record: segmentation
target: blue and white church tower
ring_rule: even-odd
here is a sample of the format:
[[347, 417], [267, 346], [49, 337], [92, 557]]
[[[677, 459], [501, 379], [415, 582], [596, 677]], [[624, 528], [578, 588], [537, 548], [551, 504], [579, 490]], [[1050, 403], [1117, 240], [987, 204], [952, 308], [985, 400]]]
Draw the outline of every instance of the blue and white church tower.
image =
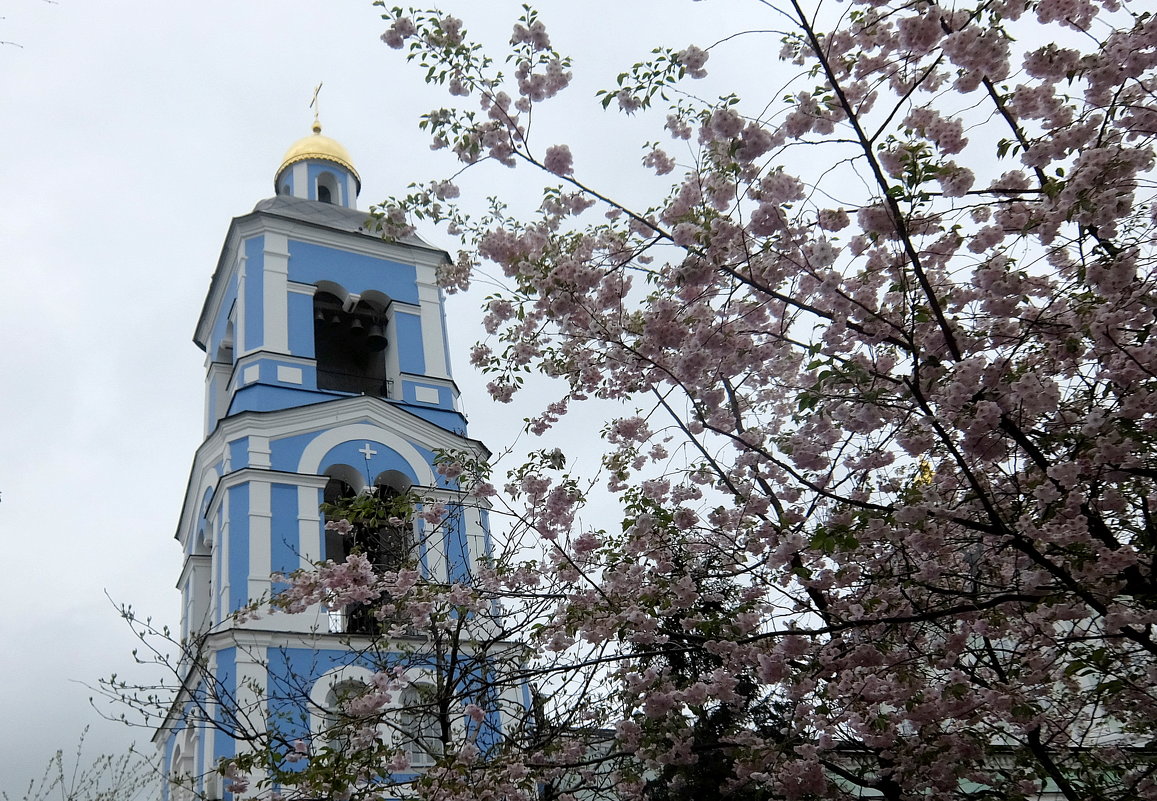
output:
[[[275, 195], [231, 222], [193, 337], [206, 354], [204, 441], [196, 452], [176, 535], [184, 556], [177, 586], [181, 595], [181, 640], [190, 646], [179, 667], [183, 690], [154, 737], [169, 777], [189, 777], [165, 792], [175, 798], [230, 799], [229, 786], [214, 772], [219, 761], [247, 747], [229, 735], [230, 727], [262, 729], [278, 716], [292, 736], [307, 737], [343, 682], [365, 681], [371, 673], [359, 655], [369, 641], [350, 620], [320, 607], [306, 614], [274, 614], [238, 623], [233, 613], [275, 590], [270, 575], [344, 557], [342, 538], [326, 531], [319, 504], [372, 488], [456, 502], [459, 496], [433, 469], [437, 450], [461, 450], [485, 459], [484, 446], [468, 438], [451, 369], [443, 302], [434, 274], [448, 254], [414, 237], [388, 243], [370, 231], [367, 213], [355, 207], [361, 181], [345, 147], [325, 135], [315, 119], [313, 133], [291, 146], [275, 175]], [[424, 576], [435, 582], [464, 581], [490, 547], [486, 504], [470, 503], [454, 519], [435, 528], [415, 519], [412, 525], [413, 549]], [[299, 693], [297, 710], [286, 710], [294, 690]]]

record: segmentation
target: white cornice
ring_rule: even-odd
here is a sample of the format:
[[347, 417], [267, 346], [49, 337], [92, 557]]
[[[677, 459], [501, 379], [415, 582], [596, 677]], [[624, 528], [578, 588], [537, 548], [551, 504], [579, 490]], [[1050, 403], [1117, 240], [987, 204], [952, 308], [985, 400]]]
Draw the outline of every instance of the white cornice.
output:
[[[428, 640], [424, 635], [403, 636], [395, 638], [381, 638], [377, 636], [322, 632], [293, 632], [247, 628], [231, 628], [206, 635], [204, 642], [205, 651], [219, 651], [229, 648], [236, 648], [240, 650], [261, 649], [297, 648], [315, 651], [328, 650], [364, 653], [372, 644], [374, 653], [388, 654], [396, 653], [413, 644]], [[487, 649], [504, 647], [513, 651], [525, 649], [525, 644], [514, 641], [487, 641]], [[462, 651], [467, 654], [478, 653], [468, 638], [462, 644]]]
[[[318, 432], [355, 422], [363, 422], [403, 435], [429, 449], [464, 449], [485, 460], [491, 454], [481, 442], [455, 434], [389, 401], [369, 396], [351, 396], [288, 409], [266, 412], [243, 412], [223, 419], [196, 452], [175, 537], [184, 543], [184, 534], [195, 528], [195, 520], [200, 504], [191, 502], [190, 494], [203, 483], [201, 477], [225, 454], [227, 443], [241, 437], [253, 435], [265, 437], [272, 441], [286, 436]], [[214, 503], [219, 503], [219, 490], [225, 481], [243, 471], [233, 471], [217, 479]], [[278, 472], [266, 469], [243, 468], [266, 476]]]
[[175, 586], [178, 590], [182, 587], [191, 571], [198, 565], [207, 566], [211, 566], [211, 556], [207, 554], [195, 554], [191, 555], [186, 555], [184, 564]]
[[[223, 491], [247, 482], [260, 481], [267, 483], [275, 483], [278, 476], [284, 476], [296, 486], [314, 486], [319, 489], [324, 489], [328, 476], [316, 476], [270, 469], [262, 467], [245, 467], [219, 476], [213, 486], [212, 498], [205, 514], [210, 517], [217, 514], [225, 496]], [[190, 526], [178, 528], [177, 538], [183, 545], [188, 534], [194, 529]]]

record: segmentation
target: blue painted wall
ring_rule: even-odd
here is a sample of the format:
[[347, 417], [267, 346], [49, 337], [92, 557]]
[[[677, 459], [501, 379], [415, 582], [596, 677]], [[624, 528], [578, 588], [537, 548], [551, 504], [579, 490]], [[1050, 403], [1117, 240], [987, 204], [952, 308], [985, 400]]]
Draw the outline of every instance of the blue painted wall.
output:
[[289, 244], [289, 280], [305, 284], [315, 284], [323, 280], [339, 283], [349, 291], [358, 293], [372, 289], [382, 291], [394, 300], [417, 305], [419, 301], [416, 270], [413, 266], [290, 239]]
[[301, 548], [298, 520], [298, 488], [294, 485], [273, 483], [271, 493], [271, 559], [270, 572], [290, 573], [299, 567]]
[[230, 458], [230, 471], [236, 471], [242, 469], [248, 466], [248, 452], [249, 442], [248, 437], [242, 437], [228, 443]]
[[290, 354], [304, 358], [315, 358], [314, 336], [313, 301], [311, 296], [297, 292], [288, 292], [288, 342]]
[[356, 199], [354, 190], [356, 185], [351, 174], [347, 170], [335, 163], [326, 161], [307, 161], [307, 171], [309, 186], [309, 200], [317, 200], [317, 186], [318, 180], [323, 173], [330, 173], [335, 179], [336, 183], [340, 185], [342, 194], [340, 198], [336, 197], [331, 198], [332, 203], [352, 208]]
[[303, 450], [318, 436], [317, 432], [310, 432], [302, 434], [270, 440], [270, 459], [272, 469], [285, 472], [295, 472], [298, 468]]
[[420, 375], [425, 374], [426, 369], [424, 357], [420, 316], [406, 313], [399, 312], [394, 314], [394, 324], [397, 341], [397, 351], [401, 371]]
[[[360, 439], [341, 444], [327, 451], [321, 462], [322, 469], [332, 464], [346, 464], [364, 472], [367, 477], [367, 483], [381, 473], [391, 470], [395, 470], [403, 474], [413, 483], [418, 483], [418, 478], [403, 457], [391, 448], [371, 439]], [[367, 459], [361, 450], [367, 443], [376, 454]]]
[[398, 404], [405, 406], [406, 410], [415, 415], [447, 430], [465, 436], [466, 434], [466, 426], [465, 417], [458, 413], [443, 410], [423, 404]]
[[334, 395], [348, 395], [343, 393], [292, 388], [288, 386], [272, 386], [264, 384], [251, 384], [236, 391], [233, 396], [229, 410], [230, 415], [246, 411], [272, 411], [297, 407], [334, 399]]

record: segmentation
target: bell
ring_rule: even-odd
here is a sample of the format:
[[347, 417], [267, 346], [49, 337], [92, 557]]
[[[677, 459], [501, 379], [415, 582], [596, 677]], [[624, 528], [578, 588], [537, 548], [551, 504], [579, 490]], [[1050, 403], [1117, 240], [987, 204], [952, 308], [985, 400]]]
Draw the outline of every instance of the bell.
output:
[[387, 345], [387, 340], [385, 336], [383, 327], [381, 323], [375, 322], [370, 326], [366, 344], [369, 351], [375, 352], [384, 350]]
[[364, 323], [359, 317], [354, 317], [350, 324], [350, 330], [352, 334], [360, 336], [366, 334], [366, 328]]
[[329, 324], [332, 326], [340, 326], [342, 322], [342, 316], [340, 312], [334, 312], [329, 319]]

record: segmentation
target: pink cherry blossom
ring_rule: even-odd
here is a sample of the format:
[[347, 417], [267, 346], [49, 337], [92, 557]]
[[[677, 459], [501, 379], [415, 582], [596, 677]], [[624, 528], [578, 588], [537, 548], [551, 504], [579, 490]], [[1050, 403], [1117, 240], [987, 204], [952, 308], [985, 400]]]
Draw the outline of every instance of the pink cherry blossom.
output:
[[543, 162], [544, 167], [548, 170], [558, 175], [570, 175], [573, 171], [573, 159], [569, 147], [565, 145], [551, 145], [547, 150]]

